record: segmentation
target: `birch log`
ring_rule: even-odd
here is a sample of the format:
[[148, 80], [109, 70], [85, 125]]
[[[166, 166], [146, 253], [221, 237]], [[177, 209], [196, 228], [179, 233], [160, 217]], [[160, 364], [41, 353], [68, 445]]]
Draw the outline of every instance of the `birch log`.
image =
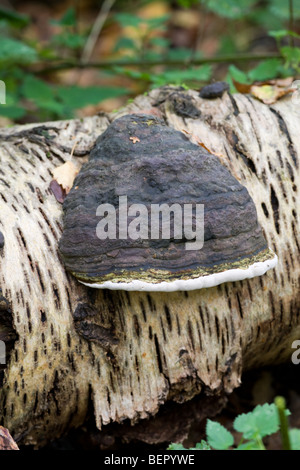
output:
[[[134, 423], [154, 415], [169, 401], [183, 403], [198, 395], [217, 397], [229, 393], [240, 384], [242, 371], [262, 365], [273, 364], [291, 360], [293, 340], [300, 339], [300, 241], [299, 162], [300, 140], [300, 114], [298, 105], [288, 96], [270, 107], [246, 95], [225, 95], [214, 100], [202, 100], [197, 92], [165, 87], [140, 97], [117, 113], [76, 120], [21, 126], [0, 130], [0, 230], [4, 237], [4, 245], [0, 252], [0, 339], [7, 344], [7, 366], [2, 372], [0, 388], [0, 424], [8, 428], [18, 444], [42, 445], [83, 423], [91, 403], [98, 430], [111, 422], [121, 422], [127, 419]], [[58, 243], [62, 230], [62, 208], [49, 189], [53, 169], [72, 158], [80, 169], [96, 139], [115, 118], [128, 112], [150, 112], [160, 115], [171, 126], [186, 133], [194, 143], [203, 142], [207, 148], [219, 155], [220, 160], [248, 190], [255, 203], [259, 220], [269, 245], [279, 257], [278, 266], [261, 277], [189, 292], [158, 293], [107, 291], [86, 288], [66, 273], [58, 252]], [[90, 327], [83, 331], [83, 319]]]

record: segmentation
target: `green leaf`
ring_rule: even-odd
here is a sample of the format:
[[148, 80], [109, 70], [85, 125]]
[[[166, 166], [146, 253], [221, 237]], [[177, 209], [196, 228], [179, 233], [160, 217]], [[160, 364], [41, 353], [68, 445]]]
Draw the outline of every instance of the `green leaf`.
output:
[[143, 20], [139, 17], [133, 14], [125, 13], [118, 13], [113, 16], [122, 27], [127, 27], [129, 26], [137, 28]]
[[[269, 8], [270, 12], [279, 18], [284, 20], [288, 20], [290, 16], [289, 7], [289, 3], [288, 1], [278, 0], [271, 0], [269, 4]], [[293, 5], [293, 15], [294, 19], [296, 19], [300, 18], [300, 3], [294, 0]]]
[[66, 112], [66, 110], [63, 104], [59, 102], [53, 100], [51, 101], [43, 101], [39, 103], [39, 108], [53, 113], [59, 116], [67, 117], [65, 116], [67, 115], [71, 116], [71, 114]]
[[23, 117], [26, 113], [24, 108], [19, 106], [9, 105], [0, 105], [0, 115], [11, 119], [18, 119]]
[[62, 86], [57, 88], [57, 95], [62, 103], [66, 106], [71, 109], [77, 109], [85, 106], [91, 104], [97, 104], [102, 101], [106, 99], [124, 95], [128, 92], [125, 88], [111, 87], [89, 87], [83, 88], [75, 86], [68, 87]]
[[5, 7], [0, 6], [0, 20], [6, 20], [11, 26], [19, 28], [23, 27], [29, 24], [30, 20], [28, 16], [27, 15], [21, 14], [13, 10], [6, 9]]
[[[235, 420], [233, 425], [235, 430], [242, 433], [245, 439], [255, 440], [274, 433], [278, 431], [280, 425], [276, 406], [273, 404], [267, 404], [256, 406], [253, 411], [248, 413], [239, 415]], [[291, 413], [286, 409], [286, 415]]]
[[291, 445], [292, 450], [300, 450], [300, 429], [292, 429], [288, 431], [290, 432], [289, 433]]
[[211, 65], [205, 65], [198, 68], [188, 68], [184, 70], [172, 70], [166, 71], [160, 74], [151, 75], [151, 80], [155, 86], [161, 86], [167, 84], [179, 85], [182, 83], [189, 81], [208, 81], [211, 75]]
[[22, 94], [28, 99], [35, 101], [38, 105], [41, 102], [47, 102], [53, 100], [53, 92], [52, 87], [42, 80], [38, 79], [31, 75], [27, 75], [24, 80], [23, 85], [21, 89]]
[[168, 14], [157, 17], [155, 17], [144, 20], [151, 29], [160, 29], [160, 30], [165, 26], [167, 21], [170, 19], [170, 15]]
[[210, 446], [217, 450], [226, 450], [234, 444], [234, 439], [231, 433], [223, 426], [220, 423], [212, 421], [208, 419], [207, 422], [206, 428], [207, 440]]
[[251, 79], [250, 81], [246, 73], [240, 70], [236, 67], [234, 65], [230, 65], [228, 70], [230, 75], [236, 82], [244, 84], [251, 84]]
[[170, 444], [167, 450], [211, 450], [211, 448], [204, 439], [201, 442], [196, 444], [195, 447], [187, 448], [186, 448], [180, 443], [178, 444], [174, 443]]
[[86, 40], [85, 36], [81, 35], [82, 34], [73, 33], [68, 31], [64, 31], [63, 33], [56, 35], [53, 39], [53, 43], [56, 44], [72, 49], [76, 49], [81, 48], [84, 44]]
[[208, 443], [204, 440], [201, 440], [201, 442], [196, 444], [195, 447], [190, 449], [191, 450], [211, 450], [211, 448]]
[[180, 443], [172, 443], [168, 446], [167, 450], [188, 450]]
[[132, 39], [128, 37], [121, 37], [117, 42], [114, 49], [115, 52], [120, 50], [121, 49], [132, 49], [132, 50], [136, 49], [136, 45], [133, 39]]
[[[269, 29], [278, 30], [282, 28], [282, 19], [277, 17], [273, 15], [265, 5], [258, 3], [252, 10], [248, 16], [247, 17], [247, 21], [255, 24], [260, 26], [265, 29], [265, 28], [267, 24]], [[261, 7], [258, 6], [261, 5]]]
[[292, 31], [286, 30], [276, 30], [274, 31], [270, 31], [268, 32], [269, 36], [273, 37], [278, 40], [279, 39], [281, 39], [287, 36], [289, 36], [299, 38], [300, 36], [300, 35]]
[[260, 450], [261, 448], [257, 443], [256, 441], [251, 440], [249, 441], [248, 441], [237, 446], [236, 450]]
[[286, 47], [281, 47], [280, 50], [287, 62], [287, 65], [296, 68], [294, 69], [298, 69], [300, 66], [300, 48], [296, 48], [288, 46], [284, 46]]
[[275, 59], [270, 59], [260, 62], [257, 67], [254, 68], [248, 72], [248, 76], [251, 81], [262, 81], [270, 79], [275, 78], [278, 76], [278, 70], [281, 64], [281, 63], [280, 59], [277, 59], [273, 58]]
[[251, 10], [251, 8], [258, 2], [255, 0], [206, 0], [205, 4], [207, 8], [215, 13], [219, 16], [232, 19], [239, 19], [245, 17]]
[[71, 8], [69, 8], [60, 20], [52, 20], [51, 23], [54, 24], [62, 26], [74, 26], [76, 23], [76, 17], [75, 10], [72, 6]]
[[[169, 49], [167, 52], [167, 57], [172, 60], [176, 60], [180, 61], [182, 60], [183, 62], [188, 60], [191, 56], [191, 50], [187, 48], [177, 48], [175, 49]], [[202, 53], [201, 55], [200, 51], [197, 51], [197, 56], [195, 53], [194, 58], [197, 59], [195, 58], [200, 58], [202, 57]]]
[[170, 41], [168, 39], [161, 37], [152, 37], [149, 42], [154, 46], [162, 48], [168, 48], [170, 45]]
[[7, 66], [16, 64], [18, 65], [27, 64], [33, 62], [37, 59], [37, 54], [35, 50], [26, 44], [20, 41], [6, 37], [1, 39], [0, 56], [0, 66]]

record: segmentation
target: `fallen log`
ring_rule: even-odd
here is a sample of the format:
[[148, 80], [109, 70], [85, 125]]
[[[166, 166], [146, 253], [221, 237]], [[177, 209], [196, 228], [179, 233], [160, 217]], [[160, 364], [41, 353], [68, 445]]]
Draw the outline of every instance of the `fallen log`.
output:
[[[117, 113], [78, 120], [16, 126], [0, 130], [0, 230], [4, 237], [0, 254], [0, 340], [7, 344], [6, 367], [1, 371], [0, 396], [0, 423], [9, 429], [17, 443], [40, 446], [83, 424], [91, 405], [98, 430], [112, 422], [121, 423], [128, 419], [133, 423], [144, 422], [147, 434], [148, 419], [170, 402], [183, 403], [200, 394], [207, 409], [207, 397], [222, 398], [240, 384], [242, 372], [250, 368], [289, 361], [293, 352], [292, 342], [300, 337], [300, 252], [299, 180], [300, 121], [297, 104], [288, 96], [270, 107], [246, 95], [232, 95], [225, 93], [222, 98], [211, 100], [202, 99], [197, 92], [165, 87], [140, 97]], [[237, 180], [246, 187], [255, 205], [259, 222], [269, 246], [278, 255], [278, 265], [262, 276], [186, 292], [134, 292], [87, 288], [66, 272], [57, 246], [63, 229], [61, 204], [57, 201], [49, 187], [54, 169], [72, 157], [79, 169], [86, 160], [97, 138], [113, 120], [126, 114], [140, 112], [157, 114], [171, 127], [183, 132], [194, 143], [202, 143], [219, 158]], [[90, 330], [82, 330], [82, 319], [90, 323]]]

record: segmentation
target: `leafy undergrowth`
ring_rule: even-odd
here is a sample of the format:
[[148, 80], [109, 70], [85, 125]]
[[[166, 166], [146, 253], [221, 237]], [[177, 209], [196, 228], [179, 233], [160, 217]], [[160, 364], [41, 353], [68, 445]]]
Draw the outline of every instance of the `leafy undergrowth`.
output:
[[187, 448], [181, 444], [171, 443], [167, 450], [266, 450], [263, 439], [280, 431], [282, 447], [283, 450], [300, 450], [300, 429], [288, 429], [287, 417], [292, 413], [286, 409], [284, 397], [277, 397], [274, 403], [270, 404], [258, 405], [250, 412], [241, 414], [235, 418], [233, 425], [234, 430], [241, 434], [240, 442], [236, 444], [233, 434], [225, 428], [222, 424], [208, 419], [206, 426], [206, 440], [202, 440], [193, 447]]

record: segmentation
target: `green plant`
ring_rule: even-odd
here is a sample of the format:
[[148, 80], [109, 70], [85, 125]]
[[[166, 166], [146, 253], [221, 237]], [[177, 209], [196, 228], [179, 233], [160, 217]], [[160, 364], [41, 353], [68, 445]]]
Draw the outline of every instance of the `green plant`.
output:
[[[32, 28], [32, 18], [0, 6], [0, 79], [6, 84], [6, 105], [0, 105], [0, 115], [16, 120], [44, 120], [73, 117], [77, 109], [92, 104], [96, 104], [108, 98], [123, 96], [127, 99], [154, 87], [169, 85], [183, 86], [187, 88], [198, 88], [215, 77], [216, 64], [227, 64], [223, 77], [231, 84], [231, 92], [235, 91], [233, 82], [250, 83], [279, 77], [294, 76], [300, 72], [300, 48], [294, 45], [300, 36], [294, 32], [293, 22], [300, 19], [300, 4], [292, 1], [268, 0], [261, 2], [254, 0], [177, 0], [178, 7], [198, 12], [200, 19], [194, 47], [174, 47], [170, 33], [171, 13], [156, 17], [146, 18], [138, 11], [138, 2], [117, 2], [105, 0], [100, 9], [99, 18], [105, 18], [101, 26], [101, 20], [90, 27], [82, 26], [75, 7], [76, 3], [64, 13], [60, 19], [50, 21], [54, 32], [48, 41], [41, 42], [26, 33]], [[278, 53], [253, 54], [248, 50], [249, 35], [243, 43], [240, 38], [245, 30], [255, 31], [259, 28], [265, 28], [266, 23], [271, 30], [269, 34], [277, 45]], [[208, 14], [223, 18], [224, 34], [218, 39], [219, 47], [214, 56], [204, 57], [201, 44], [205, 38], [205, 19]], [[75, 81], [66, 87], [55, 72], [63, 70], [82, 69], [88, 67], [100, 70], [101, 86], [80, 87]], [[108, 60], [91, 61], [92, 51], [98, 38], [100, 43], [106, 27], [119, 28], [119, 36]], [[168, 10], [173, 12], [174, 2], [164, 0], [172, 6]], [[122, 86], [125, 77], [127, 86]]]
[[43, 120], [73, 117], [76, 109], [92, 104], [96, 104], [106, 99], [128, 94], [127, 88], [114, 86], [88, 87], [82, 87], [74, 85], [64, 86], [43, 78], [43, 74], [36, 75], [36, 71], [40, 64], [48, 64], [63, 57], [67, 60], [78, 62], [77, 54], [82, 48], [86, 40], [87, 33], [77, 33], [77, 22], [74, 9], [69, 9], [60, 20], [50, 22], [57, 28], [57, 32], [46, 45], [35, 41], [25, 41], [20, 39], [22, 31], [30, 25], [30, 18], [0, 7], [0, 79], [4, 81], [6, 86], [6, 105], [0, 106], [0, 115], [16, 120], [32, 116], [37, 120]]
[[233, 429], [242, 435], [240, 442], [235, 445], [233, 435], [221, 424], [208, 419], [206, 427], [206, 442], [204, 439], [194, 447], [187, 449], [181, 444], [170, 444], [167, 450], [229, 450], [233, 449], [240, 450], [265, 450], [263, 439], [279, 431], [281, 436], [283, 450], [300, 450], [300, 429], [288, 429], [287, 417], [291, 414], [286, 408], [284, 397], [277, 397], [274, 403], [261, 405], [256, 406], [253, 411], [237, 416], [233, 424]]

